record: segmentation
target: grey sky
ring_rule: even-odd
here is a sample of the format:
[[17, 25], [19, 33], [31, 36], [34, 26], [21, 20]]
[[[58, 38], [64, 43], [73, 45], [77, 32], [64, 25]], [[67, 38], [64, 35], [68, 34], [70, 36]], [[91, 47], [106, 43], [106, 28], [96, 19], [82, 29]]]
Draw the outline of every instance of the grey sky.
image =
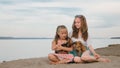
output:
[[68, 30], [71, 31], [71, 27], [73, 22], [74, 16], [78, 14], [82, 14], [85, 15], [88, 23], [89, 31], [90, 35], [94, 37], [107, 37], [116, 36], [120, 36], [120, 18], [120, 1], [118, 0], [99, 0], [101, 1], [95, 0], [56, 0], [0, 0], [0, 36], [11, 36], [26, 37], [24, 36], [31, 37], [54, 37], [55, 31], [57, 26], [62, 24], [67, 26]]

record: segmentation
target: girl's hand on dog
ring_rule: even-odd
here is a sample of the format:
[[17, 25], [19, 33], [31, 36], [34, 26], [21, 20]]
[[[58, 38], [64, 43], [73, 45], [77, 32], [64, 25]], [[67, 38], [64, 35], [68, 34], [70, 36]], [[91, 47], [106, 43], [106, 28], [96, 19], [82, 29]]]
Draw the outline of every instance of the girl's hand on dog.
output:
[[56, 48], [56, 50], [62, 50], [62, 46], [61, 45], [57, 45]]
[[59, 40], [57, 44], [57, 45], [61, 45], [63, 43]]

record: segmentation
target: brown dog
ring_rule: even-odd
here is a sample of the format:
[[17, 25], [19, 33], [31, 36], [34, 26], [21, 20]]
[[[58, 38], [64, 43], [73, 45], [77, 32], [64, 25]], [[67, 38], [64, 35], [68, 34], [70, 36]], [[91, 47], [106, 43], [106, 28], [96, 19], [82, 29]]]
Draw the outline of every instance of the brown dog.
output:
[[77, 53], [77, 56], [81, 56], [81, 55], [85, 50], [86, 52], [86, 47], [79, 41], [73, 43], [74, 47], [74, 49]]

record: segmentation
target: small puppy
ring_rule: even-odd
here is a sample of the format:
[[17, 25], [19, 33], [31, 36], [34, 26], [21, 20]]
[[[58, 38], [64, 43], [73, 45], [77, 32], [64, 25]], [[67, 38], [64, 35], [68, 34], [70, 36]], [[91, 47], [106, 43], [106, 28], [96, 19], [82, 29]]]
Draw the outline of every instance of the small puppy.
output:
[[86, 52], [86, 47], [79, 41], [73, 43], [74, 47], [74, 49], [77, 53], [77, 56], [81, 56], [81, 55], [85, 50]]

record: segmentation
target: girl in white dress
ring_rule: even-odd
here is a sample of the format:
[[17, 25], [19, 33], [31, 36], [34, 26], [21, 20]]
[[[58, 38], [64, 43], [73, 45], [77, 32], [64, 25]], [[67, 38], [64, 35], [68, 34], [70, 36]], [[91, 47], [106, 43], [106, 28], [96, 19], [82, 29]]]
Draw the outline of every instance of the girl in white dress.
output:
[[[82, 55], [78, 57], [75, 57], [74, 60], [76, 62], [91, 62], [96, 61], [109, 62], [110, 60], [109, 59], [101, 58], [101, 56], [94, 51], [94, 49], [91, 44], [89, 35], [88, 34], [88, 29], [87, 22], [85, 16], [81, 15], [76, 15], [72, 26], [72, 32], [69, 33], [69, 37], [71, 38], [73, 42], [80, 41], [81, 41], [84, 46], [86, 46], [86, 51], [82, 53]], [[74, 51], [70, 52], [75, 54], [72, 55], [77, 56]]]

